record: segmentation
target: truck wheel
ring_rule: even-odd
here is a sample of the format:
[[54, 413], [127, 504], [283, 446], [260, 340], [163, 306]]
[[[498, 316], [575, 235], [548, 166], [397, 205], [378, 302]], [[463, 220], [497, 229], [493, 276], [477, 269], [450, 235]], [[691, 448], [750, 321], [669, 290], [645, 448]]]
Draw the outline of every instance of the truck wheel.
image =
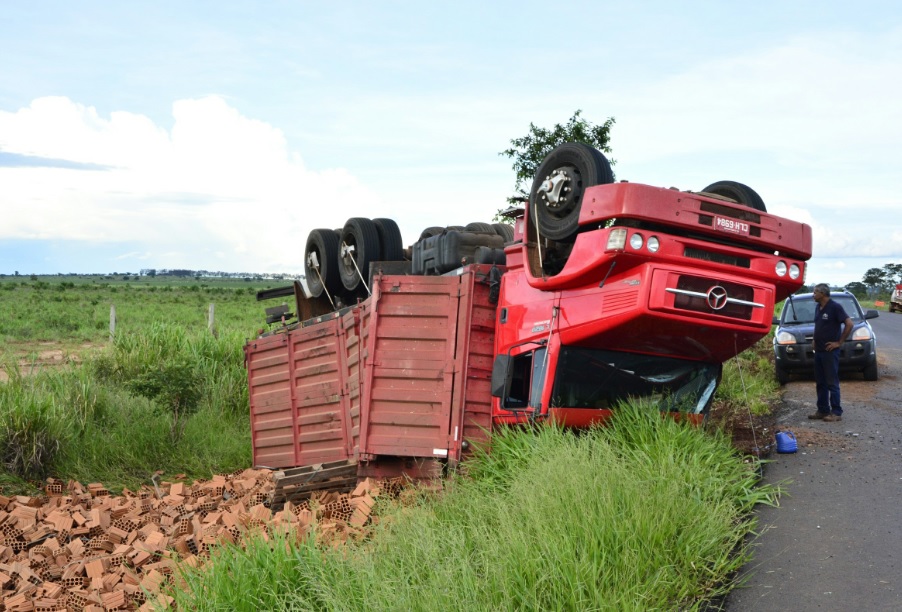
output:
[[[377, 230], [374, 222], [364, 218], [351, 218], [346, 223], [343, 230], [341, 239], [342, 243], [339, 247], [338, 262], [338, 269], [342, 284], [349, 291], [355, 291], [361, 283], [361, 276], [368, 278], [370, 263], [377, 260], [381, 249]], [[341, 251], [346, 246], [352, 248], [353, 254], [343, 255]]]
[[403, 241], [400, 230], [397, 224], [394, 220], [385, 218], [372, 219], [378, 234], [381, 247], [380, 256], [380, 261], [403, 261], [404, 257], [404, 250]]
[[734, 181], [729, 181], [725, 180], [716, 182], [708, 186], [701, 191], [704, 193], [708, 193], [732, 199], [739, 203], [762, 212], [766, 212], [766, 207], [760, 195], [748, 186]]
[[583, 193], [586, 188], [600, 184], [613, 183], [613, 175], [609, 162], [600, 151], [582, 143], [566, 143], [554, 149], [543, 161], [538, 169], [531, 189], [529, 202], [531, 214], [536, 214], [539, 230], [543, 236], [556, 241], [573, 241], [577, 232]]
[[444, 230], [449, 231], [466, 232], [467, 230], [465, 226], [461, 226], [453, 225], [451, 226], [447, 226]]
[[863, 374], [865, 381], [875, 381], [879, 379], [877, 364], [876, 362], [870, 364], [864, 369]]
[[777, 382], [782, 386], [786, 384], [790, 381], [790, 375], [788, 371], [780, 366], [776, 366], [775, 370]]
[[495, 229], [491, 224], [479, 222], [471, 222], [464, 227], [467, 232], [495, 235]]
[[[330, 295], [334, 295], [341, 287], [341, 281], [337, 270], [339, 247], [339, 236], [331, 229], [315, 229], [309, 233], [305, 249], [304, 265], [307, 287], [312, 297], [321, 297], [325, 288]], [[315, 256], [319, 269], [319, 275], [312, 264], [313, 254]]]
[[503, 223], [496, 223], [491, 225], [492, 226], [496, 234], [502, 237], [505, 243], [513, 242], [514, 238], [514, 231], [513, 226]]

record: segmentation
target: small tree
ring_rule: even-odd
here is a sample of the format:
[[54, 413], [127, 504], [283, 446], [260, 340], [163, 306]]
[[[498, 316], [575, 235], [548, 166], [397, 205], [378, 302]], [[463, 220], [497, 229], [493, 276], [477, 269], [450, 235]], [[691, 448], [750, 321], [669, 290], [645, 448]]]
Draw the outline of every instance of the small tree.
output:
[[889, 285], [893, 286], [902, 282], [902, 264], [890, 263], [884, 265], [883, 270], [884, 274]]
[[886, 272], [882, 269], [878, 268], [872, 268], [867, 270], [863, 277], [862, 281], [866, 286], [877, 289], [880, 288], [884, 288], [888, 283], [886, 276]]
[[170, 433], [173, 442], [177, 443], [181, 438], [187, 423], [188, 417], [197, 411], [203, 392], [203, 380], [191, 364], [184, 361], [161, 364], [158, 368], [149, 369], [129, 383], [130, 391], [156, 402], [159, 408], [171, 416]]
[[[565, 125], [555, 124], [552, 129], [539, 128], [531, 122], [527, 136], [510, 140], [512, 147], [499, 153], [513, 160], [512, 168], [515, 172], [515, 195], [508, 198], [510, 205], [528, 200], [531, 186], [537, 170], [546, 156], [559, 145], [570, 142], [584, 143], [594, 147], [607, 154], [612, 153], [609, 144], [610, 130], [616, 120], [611, 116], [602, 125], [595, 125], [581, 117], [582, 110], [577, 110]], [[616, 163], [614, 159], [608, 159], [612, 166]]]

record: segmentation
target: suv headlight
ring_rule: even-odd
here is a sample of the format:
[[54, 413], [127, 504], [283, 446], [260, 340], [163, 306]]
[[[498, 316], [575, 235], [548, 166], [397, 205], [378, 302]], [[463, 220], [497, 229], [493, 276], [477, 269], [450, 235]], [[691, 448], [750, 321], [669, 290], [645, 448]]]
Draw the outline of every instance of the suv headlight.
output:
[[782, 345], [796, 344], [797, 342], [796, 337], [792, 334], [788, 332], [784, 331], [780, 331], [775, 338], [777, 344]]
[[871, 336], [871, 333], [867, 326], [862, 326], [854, 331], [851, 336], [851, 341], [863, 341], [870, 340]]

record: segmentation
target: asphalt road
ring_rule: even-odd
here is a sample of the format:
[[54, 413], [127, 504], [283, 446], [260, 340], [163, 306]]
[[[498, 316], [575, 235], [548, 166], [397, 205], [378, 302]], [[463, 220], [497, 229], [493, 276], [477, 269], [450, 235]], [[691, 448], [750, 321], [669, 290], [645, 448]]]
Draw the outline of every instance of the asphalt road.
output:
[[784, 483], [785, 492], [777, 507], [759, 507], [758, 536], [753, 544], [753, 558], [741, 571], [739, 579], [746, 583], [729, 595], [724, 607], [728, 612], [883, 611], [902, 610], [902, 314], [883, 311], [872, 323], [877, 336], [879, 381], [865, 382], [859, 373], [840, 379], [844, 411], [843, 420], [834, 424], [807, 420], [807, 415], [815, 410], [814, 380], [794, 380], [784, 387], [783, 404], [778, 417], [779, 429], [794, 431], [800, 449], [794, 454], [773, 454], [763, 471], [766, 483]]

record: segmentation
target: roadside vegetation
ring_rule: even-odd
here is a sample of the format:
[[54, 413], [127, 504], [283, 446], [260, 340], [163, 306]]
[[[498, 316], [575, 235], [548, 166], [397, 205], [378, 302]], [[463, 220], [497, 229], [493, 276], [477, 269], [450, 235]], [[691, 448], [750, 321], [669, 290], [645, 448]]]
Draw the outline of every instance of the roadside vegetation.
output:
[[[323, 549], [314, 543], [271, 534], [252, 539], [245, 549], [222, 547], [200, 573], [186, 569], [187, 591], [176, 594], [181, 609], [390, 609], [411, 608], [692, 609], [729, 588], [730, 575], [745, 559], [742, 540], [754, 526], [750, 511], [756, 503], [774, 503], [776, 491], [757, 486], [757, 460], [744, 456], [717, 427], [695, 428], [649, 416], [648, 406], [622, 410], [614, 426], [574, 436], [550, 427], [495, 435], [492, 453], [476, 459], [437, 496], [422, 494], [414, 505], [385, 501], [378, 510], [379, 521], [367, 539], [344, 550]], [[38, 280], [0, 281], [0, 335], [6, 348], [0, 359], [6, 382], [0, 384], [1, 483], [4, 495], [35, 494], [46, 477], [102, 483], [114, 492], [149, 484], [154, 471], [162, 471], [164, 479], [182, 473], [190, 480], [247, 468], [252, 464], [243, 345], [262, 325], [263, 306], [254, 297], [257, 290], [285, 284], [229, 282], [141, 286], [111, 282], [73, 284], [64, 277], [57, 283]], [[768, 339], [726, 364], [716, 405], [739, 415], [768, 413], [778, 399]], [[46, 346], [63, 347], [62, 366], [43, 363], [39, 355]], [[115, 302], [118, 320], [115, 338], [109, 339], [109, 304]], [[216, 303], [216, 334], [210, 332], [207, 319], [209, 303]]]
[[579, 436], [549, 426], [530, 431], [506, 430], [494, 437], [491, 452], [471, 461], [464, 476], [449, 480], [442, 495], [423, 494], [413, 503], [392, 502], [380, 508], [380, 519], [367, 539], [338, 548], [316, 546], [314, 536], [299, 543], [287, 535], [253, 539], [245, 549], [229, 546], [216, 551], [208, 568], [185, 568], [185, 588], [173, 592], [179, 609], [199, 610], [612, 610], [697, 609], [728, 590], [731, 576], [747, 559], [745, 552], [735, 553], [754, 526], [750, 511], [757, 503], [775, 503], [776, 490], [758, 486], [756, 471], [742, 461], [725, 437], [654, 415], [648, 406], [623, 407], [611, 427], [594, 429]]

